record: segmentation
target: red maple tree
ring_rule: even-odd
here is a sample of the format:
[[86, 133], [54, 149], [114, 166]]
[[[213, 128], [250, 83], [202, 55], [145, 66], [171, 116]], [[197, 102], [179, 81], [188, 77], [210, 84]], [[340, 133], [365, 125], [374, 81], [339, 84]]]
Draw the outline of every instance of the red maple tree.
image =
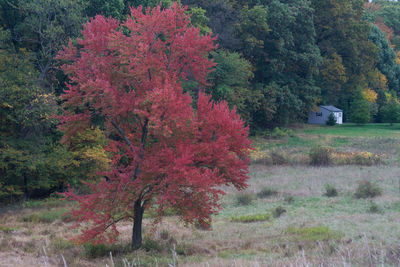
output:
[[105, 178], [91, 186], [92, 193], [85, 195], [75, 194], [71, 188], [63, 195], [78, 202], [79, 207], [71, 212], [83, 229], [78, 238], [79, 242], [101, 243], [114, 242], [119, 234], [116, 225], [120, 220], [133, 220], [132, 247], [139, 248], [142, 242], [142, 220], [144, 210], [149, 207], [156, 209], [160, 218], [167, 207], [172, 207], [189, 223], [197, 222], [206, 225], [219, 208], [218, 201], [223, 192], [221, 186], [230, 184], [240, 190], [246, 187], [250, 142], [248, 138], [248, 129], [234, 110], [230, 110], [225, 102], [215, 103], [200, 90], [195, 100], [182, 89], [182, 81], [190, 78], [205, 86], [207, 75], [215, 65], [206, 55], [215, 48], [214, 39], [209, 35], [202, 36], [197, 28], [190, 26], [190, 17], [185, 13], [186, 8], [175, 3], [171, 8], [163, 10], [159, 7], [143, 12], [141, 7], [131, 9], [131, 16], [121, 23], [113, 19], [97, 16], [84, 26], [83, 38], [78, 40], [76, 46], [72, 42], [60, 52], [59, 59], [64, 61], [63, 69], [69, 78], [68, 89], [63, 96], [65, 114], [61, 119], [61, 128], [65, 133], [66, 142], [71, 136], [96, 124], [102, 127], [109, 140], [106, 150], [112, 155], [112, 171], [102, 174]]

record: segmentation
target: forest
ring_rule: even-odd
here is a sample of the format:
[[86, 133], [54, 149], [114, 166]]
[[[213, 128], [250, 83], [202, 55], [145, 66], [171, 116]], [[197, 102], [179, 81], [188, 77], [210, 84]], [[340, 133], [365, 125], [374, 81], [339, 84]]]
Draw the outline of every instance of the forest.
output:
[[[182, 83], [183, 89], [196, 99], [200, 91], [210, 94], [215, 102], [225, 100], [231, 109], [235, 107], [254, 135], [264, 130], [305, 122], [308, 113], [321, 104], [334, 105], [344, 111], [344, 121], [359, 123], [400, 121], [400, 106], [398, 98], [400, 91], [400, 2], [384, 0], [368, 1], [358, 0], [181, 0], [180, 4], [186, 6], [191, 25], [199, 29], [201, 35], [214, 37], [218, 47], [205, 56], [216, 64], [204, 83], [200, 82], [190, 71]], [[64, 95], [69, 78], [63, 71], [59, 53], [69, 42], [75, 45], [82, 36], [83, 25], [99, 14], [122, 22], [130, 15], [130, 7], [142, 6], [143, 10], [160, 4], [163, 9], [172, 6], [173, 0], [143, 0], [0, 0], [0, 198], [0, 203], [7, 204], [30, 198], [45, 197], [66, 189], [67, 185], [76, 186], [84, 193], [89, 189], [80, 182], [101, 178], [99, 173], [108, 170], [110, 163], [109, 153], [104, 149], [107, 142], [100, 119], [93, 116], [91, 125], [66, 140], [64, 133], [58, 126], [63, 112]]]

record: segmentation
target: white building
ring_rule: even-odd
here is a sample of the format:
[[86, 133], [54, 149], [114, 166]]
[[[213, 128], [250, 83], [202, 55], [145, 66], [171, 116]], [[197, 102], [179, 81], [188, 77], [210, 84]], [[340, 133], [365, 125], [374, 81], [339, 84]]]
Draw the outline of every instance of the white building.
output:
[[333, 106], [319, 106], [317, 111], [310, 112], [308, 118], [308, 123], [311, 124], [326, 124], [327, 121], [330, 114], [331, 114], [332, 112], [336, 119], [336, 123], [338, 124], [342, 124], [343, 122], [343, 111]]

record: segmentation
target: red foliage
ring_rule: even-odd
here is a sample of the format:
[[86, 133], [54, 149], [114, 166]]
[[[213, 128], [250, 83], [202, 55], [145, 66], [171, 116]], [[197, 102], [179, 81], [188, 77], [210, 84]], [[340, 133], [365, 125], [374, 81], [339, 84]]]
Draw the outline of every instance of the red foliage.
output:
[[58, 56], [65, 62], [63, 69], [70, 79], [68, 90], [63, 97], [66, 113], [62, 120], [61, 128], [65, 133], [66, 140], [77, 132], [90, 126], [100, 117], [110, 141], [107, 149], [112, 156], [112, 172], [104, 174], [107, 178], [92, 186], [93, 193], [86, 195], [77, 195], [71, 190], [65, 193], [66, 197], [77, 201], [81, 207], [73, 212], [78, 224], [89, 222], [79, 237], [80, 242], [102, 243], [115, 241], [118, 234], [115, 224], [121, 220], [135, 219], [134, 206], [138, 202], [143, 209], [152, 205], [158, 209], [160, 217], [167, 207], [175, 208], [186, 222], [208, 223], [211, 215], [218, 211], [222, 185], [234, 185], [238, 190], [246, 187], [249, 151], [251, 147], [248, 138], [248, 129], [234, 110], [230, 110], [225, 102], [213, 103], [208, 96], [200, 92], [195, 102], [182, 88], [182, 81], [189, 78], [205, 85], [207, 75], [215, 64], [207, 58], [208, 53], [216, 47], [210, 35], [202, 36], [197, 28], [191, 27], [184, 7], [176, 4], [164, 11], [159, 6], [143, 13], [141, 7], [131, 10], [131, 17], [121, 24], [115, 20], [97, 16], [85, 25], [77, 47], [70, 43]]
[[379, 27], [382, 32], [385, 33], [387, 39], [389, 44], [394, 36], [394, 30], [390, 27], [385, 24], [382, 18], [378, 17], [375, 23], [375, 25]]

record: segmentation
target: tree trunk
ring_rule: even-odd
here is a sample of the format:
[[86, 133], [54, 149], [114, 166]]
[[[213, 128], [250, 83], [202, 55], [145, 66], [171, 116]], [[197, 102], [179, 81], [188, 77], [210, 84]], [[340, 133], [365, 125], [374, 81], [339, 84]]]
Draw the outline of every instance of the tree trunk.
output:
[[132, 236], [132, 242], [131, 246], [133, 250], [139, 249], [142, 245], [142, 222], [144, 209], [141, 205], [141, 201], [140, 199], [135, 202], [134, 207], [134, 220]]

